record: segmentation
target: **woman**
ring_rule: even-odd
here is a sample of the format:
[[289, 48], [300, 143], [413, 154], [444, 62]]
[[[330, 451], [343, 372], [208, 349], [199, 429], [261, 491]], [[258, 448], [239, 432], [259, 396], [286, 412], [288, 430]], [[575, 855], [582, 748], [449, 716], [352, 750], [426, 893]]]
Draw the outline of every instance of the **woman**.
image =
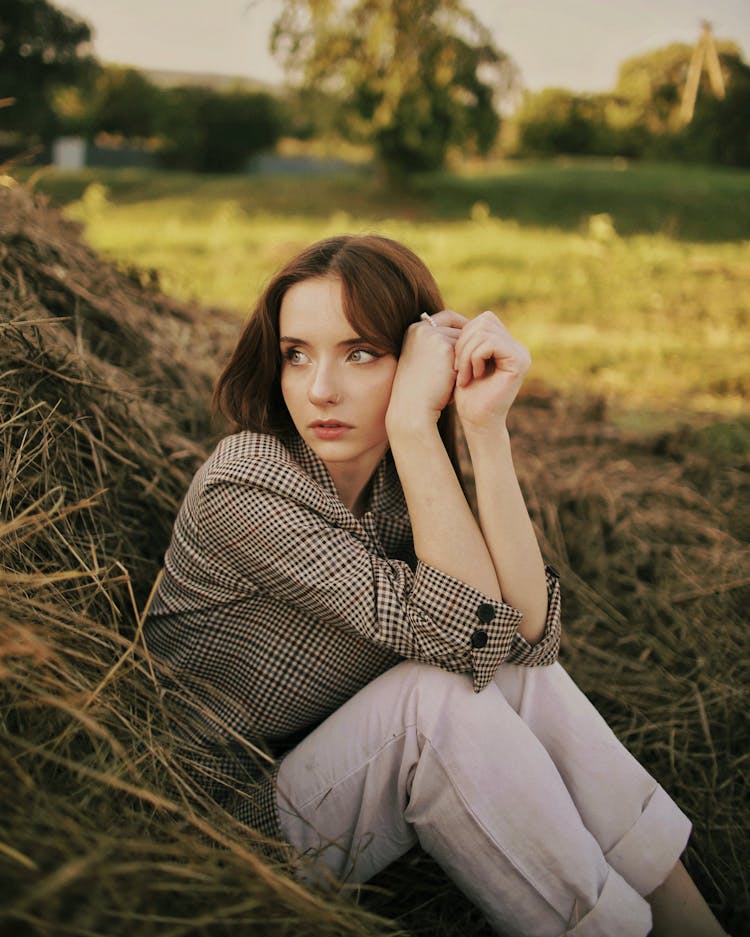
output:
[[[431, 274], [411, 250], [380, 237], [338, 237], [315, 244], [288, 263], [268, 285], [217, 384], [216, 402], [238, 431], [224, 439], [196, 476], [181, 508], [145, 632], [149, 647], [161, 662], [164, 687], [190, 693], [199, 745], [205, 753], [204, 779], [234, 765], [234, 796], [223, 799], [244, 821], [292, 847], [308, 880], [324, 873], [364, 882], [419, 841], [503, 934], [641, 936], [652, 933], [706, 936], [723, 933], [678, 860], [689, 834], [689, 821], [618, 741], [558, 663], [560, 608], [558, 575], [544, 565], [514, 472], [506, 418], [530, 362], [528, 353], [489, 311], [470, 321], [445, 307]], [[475, 474], [478, 519], [473, 518], [457, 473], [452, 436], [454, 411], [461, 422]], [[279, 757], [264, 782], [237, 776], [241, 757], [263, 739]]]

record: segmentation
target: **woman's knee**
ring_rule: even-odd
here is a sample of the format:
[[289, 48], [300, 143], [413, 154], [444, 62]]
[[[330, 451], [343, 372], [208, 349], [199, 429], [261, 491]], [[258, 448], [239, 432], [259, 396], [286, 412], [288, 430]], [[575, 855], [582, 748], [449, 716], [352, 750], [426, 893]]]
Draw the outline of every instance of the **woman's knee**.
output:
[[402, 694], [423, 696], [431, 699], [435, 694], [439, 697], [445, 694], [466, 694], [473, 695], [471, 677], [469, 673], [461, 673], [445, 670], [437, 666], [417, 660], [405, 660], [391, 668], [369, 685], [376, 688], [388, 695], [392, 694], [394, 698]]
[[393, 669], [398, 672], [400, 680], [406, 693], [412, 696], [422, 705], [438, 704], [447, 697], [460, 697], [468, 699], [477, 696], [473, 693], [471, 674], [445, 670], [437, 666], [419, 661], [405, 661]]
[[397, 666], [402, 704], [407, 723], [413, 724], [425, 736], [435, 738], [437, 728], [441, 737], [451, 736], [455, 733], [484, 733], [489, 724], [495, 725], [502, 724], [509, 718], [517, 718], [501, 693], [492, 683], [480, 693], [474, 692], [470, 673], [457, 673], [419, 662], [406, 662]]
[[592, 706], [559, 662], [548, 665], [530, 667], [512, 664], [503, 664], [497, 670], [494, 679], [494, 683], [514, 710], [527, 721], [527, 717], [540, 716], [544, 713], [551, 716], [556, 712], [561, 713]]
[[365, 706], [370, 718], [379, 723], [383, 729], [392, 724], [404, 727], [413, 726], [427, 730], [431, 726], [439, 722], [460, 725], [472, 720], [472, 712], [478, 712], [486, 702], [482, 694], [474, 694], [470, 674], [447, 671], [433, 665], [418, 661], [403, 661], [387, 671], [367, 686], [354, 698], [359, 706]]
[[386, 691], [386, 696], [395, 700], [400, 698], [405, 706], [414, 712], [417, 721], [450, 713], [450, 721], [457, 725], [471, 726], [475, 719], [481, 721], [488, 706], [496, 716], [499, 710], [510, 709], [528, 724], [540, 727], [548, 721], [557, 725], [561, 719], [602, 719], [592, 705], [559, 663], [545, 666], [527, 667], [514, 664], [500, 664], [492, 684], [479, 693], [474, 692], [470, 674], [451, 672], [419, 661], [405, 661], [393, 668], [391, 675], [397, 686]]

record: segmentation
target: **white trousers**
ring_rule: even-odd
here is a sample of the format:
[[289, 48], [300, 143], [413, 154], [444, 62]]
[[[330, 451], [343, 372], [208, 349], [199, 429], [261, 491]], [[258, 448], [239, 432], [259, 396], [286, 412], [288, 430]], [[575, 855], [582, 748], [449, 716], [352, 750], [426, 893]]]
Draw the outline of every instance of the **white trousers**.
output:
[[427, 664], [405, 661], [380, 676], [340, 708], [283, 758], [278, 775], [277, 798], [283, 835], [303, 860], [301, 875], [313, 881], [329, 871], [338, 879], [364, 883], [418, 842], [485, 914], [495, 930], [510, 937], [554, 937], [568, 933], [583, 937], [644, 937], [651, 928], [651, 911], [644, 898], [666, 878], [685, 847], [691, 824], [664, 791], [627, 751], [560, 665], [541, 667], [502, 666], [487, 689], [475, 695], [469, 675], [448, 673]]

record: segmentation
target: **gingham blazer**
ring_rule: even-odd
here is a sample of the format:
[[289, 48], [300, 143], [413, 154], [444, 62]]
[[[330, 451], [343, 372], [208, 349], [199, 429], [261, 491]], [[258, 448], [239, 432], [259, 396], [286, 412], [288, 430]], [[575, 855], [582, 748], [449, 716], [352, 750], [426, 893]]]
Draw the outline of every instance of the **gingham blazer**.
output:
[[[238, 740], [264, 741], [277, 757], [369, 682], [403, 658], [418, 659], [451, 671], [470, 672], [477, 693], [489, 683], [499, 663], [542, 665], [556, 660], [560, 637], [560, 586], [554, 570], [547, 568], [548, 614], [543, 639], [533, 647], [518, 632], [521, 612], [415, 559], [406, 504], [391, 456], [387, 454], [374, 474], [366, 513], [357, 519], [342, 503], [326, 468], [297, 434], [282, 437], [244, 432], [225, 437], [192, 481], [176, 520], [162, 578], [145, 625], [146, 644], [158, 664], [166, 694], [178, 687], [194, 696], [192, 724], [198, 724], [202, 744], [226, 755], [222, 767], [236, 774]], [[246, 822], [272, 837], [279, 838], [273, 770], [242, 797], [243, 780], [236, 784], [231, 808]], [[225, 742], [235, 749], [230, 758]]]

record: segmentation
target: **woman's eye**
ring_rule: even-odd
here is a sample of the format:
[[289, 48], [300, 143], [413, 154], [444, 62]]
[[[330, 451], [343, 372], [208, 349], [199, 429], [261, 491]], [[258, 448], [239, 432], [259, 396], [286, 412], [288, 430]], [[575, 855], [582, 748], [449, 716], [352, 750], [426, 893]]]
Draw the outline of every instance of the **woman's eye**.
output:
[[286, 361], [293, 365], [304, 364], [308, 357], [300, 350], [296, 348], [290, 348], [285, 351], [283, 356]]
[[350, 354], [349, 359], [355, 363], [365, 363], [374, 360], [379, 357], [375, 352], [362, 348], [354, 348]]

